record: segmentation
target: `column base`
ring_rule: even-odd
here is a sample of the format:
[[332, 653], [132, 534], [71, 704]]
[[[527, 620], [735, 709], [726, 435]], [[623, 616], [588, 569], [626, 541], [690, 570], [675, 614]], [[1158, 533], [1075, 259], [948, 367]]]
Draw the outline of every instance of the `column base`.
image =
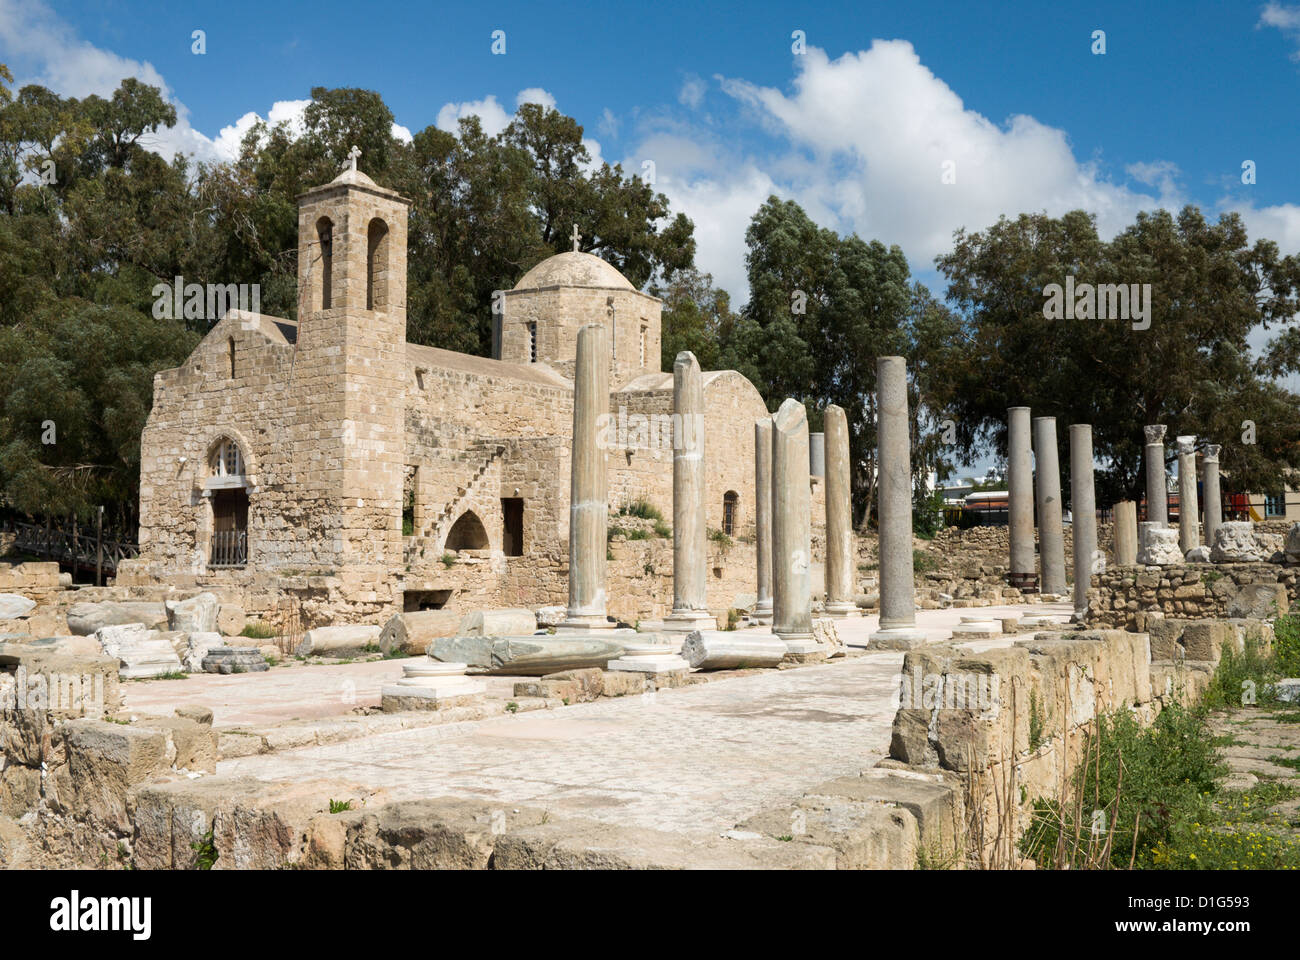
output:
[[703, 611], [675, 611], [662, 621], [661, 631], [675, 633], [689, 633], [699, 630], [716, 630], [718, 627], [716, 618]]
[[589, 616], [568, 617], [556, 626], [556, 633], [587, 633], [608, 631], [618, 629], [618, 624], [605, 617]]
[[857, 617], [861, 616], [861, 612], [853, 601], [829, 601], [824, 605], [823, 616], [838, 619]]
[[773, 617], [774, 609], [772, 600], [769, 598], [764, 600], [760, 600], [754, 608], [748, 615], [748, 619], [750, 622], [762, 625], [771, 625], [773, 622]]
[[803, 664], [824, 661], [827, 656], [827, 648], [816, 640], [812, 633], [776, 633], [777, 637], [785, 644], [787, 650], [782, 662]]
[[606, 669], [610, 671], [627, 671], [655, 675], [684, 672], [690, 670], [690, 664], [680, 656], [676, 648], [662, 644], [642, 643], [625, 644], [624, 655], [607, 663]]
[[867, 646], [868, 650], [910, 650], [927, 643], [928, 638], [924, 632], [914, 627], [899, 627], [879, 630], [871, 634]]

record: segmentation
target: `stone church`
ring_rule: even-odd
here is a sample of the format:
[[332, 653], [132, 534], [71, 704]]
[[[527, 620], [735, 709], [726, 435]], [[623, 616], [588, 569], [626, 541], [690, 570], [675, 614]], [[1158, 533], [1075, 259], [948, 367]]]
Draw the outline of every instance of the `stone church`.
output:
[[[410, 201], [372, 181], [354, 165], [337, 178], [299, 197], [298, 321], [238, 311], [221, 318], [182, 366], [156, 374], [152, 409], [141, 439], [140, 557], [119, 569], [118, 583], [204, 586], [242, 597], [254, 612], [279, 590], [315, 591], [336, 618], [376, 620], [398, 609], [562, 605], [566, 598], [573, 376], [577, 331], [588, 322], [604, 323], [611, 332], [609, 487], [611, 525], [621, 507], [646, 500], [671, 521], [672, 450], [665, 424], [672, 413], [672, 374], [661, 369], [661, 301], [636, 290], [610, 263], [588, 253], [566, 252], [541, 261], [496, 299], [492, 359], [406, 342], [407, 217]], [[708, 526], [730, 550], [712, 562], [709, 603], [723, 613], [753, 591], [754, 421], [768, 414], [756, 387], [733, 370], [705, 373]], [[671, 603], [671, 540], [661, 540], [656, 550], [610, 564], [611, 612], [627, 617], [662, 614]], [[634, 595], [620, 613], [619, 593]]]

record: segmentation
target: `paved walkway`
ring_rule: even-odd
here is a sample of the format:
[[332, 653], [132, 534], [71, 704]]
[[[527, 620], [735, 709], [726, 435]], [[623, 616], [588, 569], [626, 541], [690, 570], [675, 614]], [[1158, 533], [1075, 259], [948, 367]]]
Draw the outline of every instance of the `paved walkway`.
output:
[[[877, 652], [826, 665], [757, 674], [653, 694], [476, 722], [415, 729], [328, 746], [307, 748], [221, 762], [218, 772], [275, 781], [333, 777], [387, 790], [391, 800], [446, 795], [541, 807], [554, 813], [689, 833], [717, 833], [769, 805], [792, 799], [823, 780], [858, 772], [876, 763], [887, 751], [902, 653]], [[316, 687], [324, 670], [349, 670], [369, 683], [380, 680], [374, 667], [400, 673], [400, 663], [304, 668], [280, 673]], [[936, 639], [944, 639], [965, 610], [921, 611], [917, 621]], [[1065, 603], [981, 609], [977, 612], [1069, 613]], [[872, 617], [842, 624], [842, 633], [873, 630]], [[968, 645], [980, 649], [1010, 644], [1014, 638], [1001, 637]], [[259, 675], [238, 677], [245, 684]], [[294, 696], [306, 697], [300, 685]]]

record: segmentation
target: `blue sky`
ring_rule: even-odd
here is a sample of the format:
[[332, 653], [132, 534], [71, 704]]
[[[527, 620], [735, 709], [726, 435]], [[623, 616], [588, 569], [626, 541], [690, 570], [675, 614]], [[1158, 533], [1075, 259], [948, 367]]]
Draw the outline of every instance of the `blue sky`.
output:
[[[795, 198], [824, 226], [902, 245], [920, 279], [938, 287], [932, 263], [958, 225], [978, 230], [1004, 211], [1092, 209], [1106, 235], [1124, 227], [1138, 210], [1194, 202], [1210, 213], [1241, 209], [1254, 235], [1272, 236], [1288, 251], [1300, 251], [1300, 133], [1293, 122], [1300, 71], [1300, 3], [1105, 3], [1059, 11], [1046, 4], [921, 3], [857, 4], [817, 10], [793, 3], [693, 4], [348, 4], [64, 2], [0, 1], [0, 55], [21, 82], [40, 81], [65, 94], [107, 93], [128, 73], [162, 85], [181, 111], [182, 124], [157, 147], [221, 157], [255, 116], [293, 117], [315, 84], [378, 89], [408, 132], [477, 112], [488, 126], [503, 123], [522, 97], [552, 103], [584, 125], [594, 155], [638, 172], [653, 159], [659, 188], [696, 221], [700, 264], [744, 301], [743, 232], [750, 215], [769, 193]], [[506, 31], [506, 55], [491, 54], [492, 31]], [[206, 31], [206, 55], [190, 52], [194, 29]], [[1240, 183], [1242, 161], [1256, 163], [1257, 184]], [[1094, 30], [1105, 30], [1106, 54], [1092, 53]], [[803, 30], [808, 53], [792, 53], [793, 31]], [[957, 184], [940, 183], [943, 164], [952, 162]]]

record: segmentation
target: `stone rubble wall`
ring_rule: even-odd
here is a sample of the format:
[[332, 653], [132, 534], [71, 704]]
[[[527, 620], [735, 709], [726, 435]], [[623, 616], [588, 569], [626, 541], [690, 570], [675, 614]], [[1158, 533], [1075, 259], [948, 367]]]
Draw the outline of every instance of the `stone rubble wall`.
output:
[[1243, 597], [1243, 591], [1259, 592], [1257, 585], [1281, 587], [1277, 612], [1283, 612], [1297, 599], [1297, 577], [1300, 567], [1262, 562], [1186, 564], [1156, 567], [1140, 566], [1110, 567], [1098, 577], [1098, 586], [1090, 590], [1088, 620], [1090, 626], [1139, 630], [1149, 629], [1152, 621], [1161, 617], [1192, 619], [1220, 619], [1243, 615], [1236, 608], [1250, 606], [1249, 598]]

